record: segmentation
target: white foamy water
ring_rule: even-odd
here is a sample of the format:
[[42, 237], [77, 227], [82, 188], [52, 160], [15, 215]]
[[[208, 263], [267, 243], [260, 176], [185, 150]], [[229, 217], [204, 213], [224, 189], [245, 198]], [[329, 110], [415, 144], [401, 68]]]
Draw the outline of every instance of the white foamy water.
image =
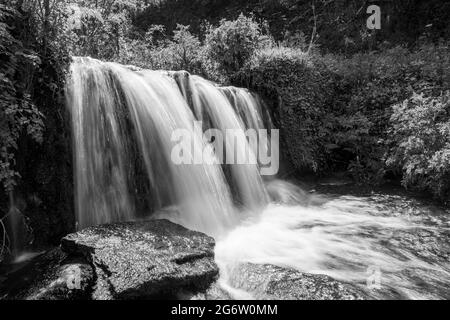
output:
[[[235, 229], [224, 239], [218, 242], [216, 248], [216, 259], [222, 272], [221, 281], [227, 285], [236, 275], [231, 272], [241, 263], [269, 264], [291, 268], [307, 273], [328, 275], [336, 279], [356, 285], [364, 290], [371, 298], [439, 298], [448, 296], [448, 290], [442, 291], [450, 282], [450, 266], [447, 261], [438, 261], [417, 255], [417, 249], [406, 241], [402, 242], [402, 238], [413, 239], [420, 242], [420, 232], [448, 232], [448, 226], [431, 226], [403, 217], [392, 217], [381, 214], [377, 206], [358, 197], [310, 198], [311, 205], [305, 205], [306, 195], [300, 192], [295, 199], [296, 190], [294, 186], [277, 182], [279, 193], [283, 193], [290, 205], [280, 204], [270, 204], [257, 219], [248, 220]], [[431, 287], [436, 283], [438, 292], [431, 293], [423, 289], [415, 277], [422, 277], [425, 273], [427, 277], [421, 279], [428, 282]], [[369, 287], [375, 273], [379, 274], [378, 290], [371, 290], [367, 286], [369, 280]], [[303, 204], [293, 205], [293, 199]]]

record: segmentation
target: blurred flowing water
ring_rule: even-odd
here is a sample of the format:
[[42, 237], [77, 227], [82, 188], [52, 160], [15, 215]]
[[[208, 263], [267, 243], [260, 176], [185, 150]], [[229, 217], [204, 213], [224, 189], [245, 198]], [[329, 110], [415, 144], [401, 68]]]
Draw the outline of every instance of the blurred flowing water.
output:
[[[245, 89], [230, 87], [220, 87], [200, 77], [183, 72], [146, 71], [86, 58], [74, 58], [67, 88], [68, 105], [72, 113], [74, 140], [77, 228], [104, 223], [153, 217], [166, 218], [192, 229], [204, 232], [217, 238], [216, 259], [221, 271], [221, 282], [226, 288], [235, 275], [230, 271], [242, 262], [267, 263], [287, 267], [310, 273], [325, 274], [360, 287], [372, 298], [449, 298], [450, 271], [449, 264], [449, 230], [448, 213], [437, 210], [422, 210], [400, 198], [336, 196], [311, 195], [294, 184], [259, 175], [259, 164], [248, 165], [190, 164], [175, 165], [171, 160], [172, 141], [170, 136], [174, 130], [182, 128], [192, 133], [193, 147], [191, 156], [210, 150], [208, 157], [215, 158], [214, 150], [204, 147], [209, 143], [193, 127], [194, 120], [202, 120], [203, 129], [260, 129], [273, 127], [268, 110], [260, 99]], [[246, 140], [237, 145], [236, 153], [245, 153], [249, 147]], [[174, 210], [163, 210], [157, 215], [151, 213], [166, 207], [177, 207], [176, 213], [168, 214]]]
[[235, 229], [224, 239], [218, 242], [216, 249], [216, 259], [222, 271], [222, 280], [225, 285], [230, 282], [236, 282], [234, 268], [243, 261], [259, 264], [272, 264], [283, 267], [293, 268], [306, 273], [325, 274], [358, 287], [368, 298], [379, 299], [450, 299], [450, 233], [449, 212], [438, 207], [425, 205], [404, 196], [380, 194], [368, 196], [329, 196], [306, 195], [298, 190], [297, 186], [276, 180], [277, 187], [281, 192], [278, 202], [270, 204], [258, 218], [248, 220]]

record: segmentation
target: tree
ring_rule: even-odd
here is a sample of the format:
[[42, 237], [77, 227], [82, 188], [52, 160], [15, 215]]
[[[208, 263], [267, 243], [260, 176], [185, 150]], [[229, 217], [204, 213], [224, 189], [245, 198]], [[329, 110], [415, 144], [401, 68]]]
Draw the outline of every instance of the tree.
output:
[[193, 35], [189, 32], [189, 26], [185, 26], [179, 24], [174, 32], [174, 36], [168, 47], [172, 53], [175, 61], [178, 66], [179, 67], [175, 69], [186, 70], [192, 72], [194, 71], [199, 63], [199, 52], [201, 48], [201, 44], [198, 38]]
[[145, 8], [147, 2], [136, 0], [108, 0], [90, 1], [80, 0], [71, 2], [67, 5], [68, 11], [68, 32], [72, 40], [70, 49], [73, 55], [80, 55], [84, 56], [88, 55], [93, 57], [111, 60], [120, 54], [120, 47], [121, 39], [129, 33], [131, 29], [131, 17], [141, 10]]

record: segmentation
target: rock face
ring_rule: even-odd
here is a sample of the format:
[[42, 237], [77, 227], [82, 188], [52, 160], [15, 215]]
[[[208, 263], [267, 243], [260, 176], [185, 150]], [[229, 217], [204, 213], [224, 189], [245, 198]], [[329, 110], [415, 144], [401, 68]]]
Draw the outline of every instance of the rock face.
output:
[[187, 291], [194, 292], [205, 290], [214, 282], [218, 274], [218, 268], [214, 261], [214, 239], [198, 232], [192, 231], [166, 220], [152, 220], [143, 222], [123, 223], [90, 227], [76, 233], [68, 235], [62, 239], [62, 249], [70, 255], [81, 255], [94, 267], [96, 276], [96, 283], [93, 289], [92, 299], [169, 298], [177, 297], [179, 292]]
[[291, 269], [283, 268], [271, 265], [259, 265], [247, 263], [239, 266], [232, 271], [231, 275], [230, 283], [234, 288], [246, 291], [251, 294], [254, 299], [263, 300], [271, 299], [276, 300], [356, 300], [364, 299], [364, 295], [360, 290], [349, 285], [335, 280], [330, 277], [323, 275], [307, 274]]

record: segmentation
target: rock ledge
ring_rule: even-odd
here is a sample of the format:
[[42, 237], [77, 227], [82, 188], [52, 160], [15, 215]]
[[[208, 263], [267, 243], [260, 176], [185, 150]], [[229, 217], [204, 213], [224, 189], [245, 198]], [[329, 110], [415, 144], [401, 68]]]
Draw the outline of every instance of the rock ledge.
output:
[[166, 220], [150, 220], [150, 221], [123, 223], [90, 227], [78, 232], [64, 237], [61, 242], [63, 251], [71, 255], [81, 255], [95, 268], [96, 280], [92, 298], [97, 299], [119, 299], [176, 297], [177, 293], [181, 291], [197, 292], [205, 289], [217, 279], [218, 269], [214, 261], [214, 240], [204, 234], [190, 230]]

